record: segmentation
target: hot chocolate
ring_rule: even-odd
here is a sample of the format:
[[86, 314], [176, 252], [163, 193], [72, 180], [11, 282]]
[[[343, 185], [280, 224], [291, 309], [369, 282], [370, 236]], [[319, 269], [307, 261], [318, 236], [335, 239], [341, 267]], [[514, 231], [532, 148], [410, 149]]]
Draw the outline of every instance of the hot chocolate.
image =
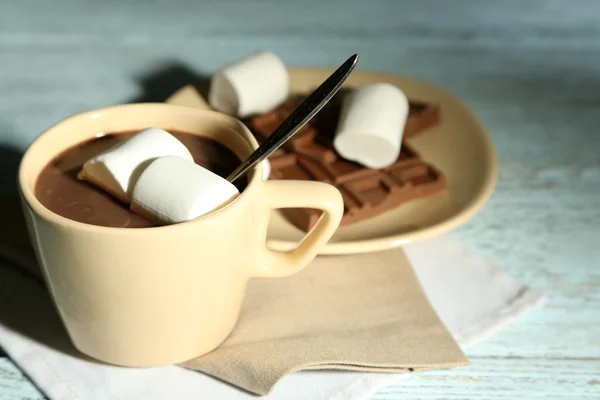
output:
[[[38, 200], [47, 208], [57, 214], [73, 220], [94, 225], [127, 228], [141, 228], [155, 226], [152, 222], [132, 212], [127, 204], [121, 203], [112, 196], [92, 184], [78, 179], [77, 175], [85, 161], [135, 134], [137, 132], [121, 132], [108, 134], [86, 141], [60, 154], [44, 168], [38, 178], [35, 188], [35, 194]], [[213, 140], [187, 133], [169, 130], [172, 134], [188, 148], [196, 163], [223, 177], [227, 177], [242, 161], [227, 147]], [[247, 183], [246, 178], [240, 178], [235, 184], [241, 193]]]

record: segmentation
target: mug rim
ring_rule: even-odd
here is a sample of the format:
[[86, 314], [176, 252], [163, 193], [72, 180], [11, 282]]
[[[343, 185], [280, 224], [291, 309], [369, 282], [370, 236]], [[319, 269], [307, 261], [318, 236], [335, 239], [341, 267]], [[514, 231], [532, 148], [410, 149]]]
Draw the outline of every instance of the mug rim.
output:
[[[72, 120], [78, 119], [99, 118], [94, 115], [119, 111], [129, 108], [135, 109], [142, 108], [155, 108], [157, 112], [173, 111], [177, 110], [199, 114], [203, 114], [213, 120], [220, 119], [224, 122], [229, 122], [241, 126], [241, 138], [247, 142], [254, 151], [258, 146], [258, 142], [245, 125], [236, 118], [212, 110], [186, 106], [161, 103], [132, 103], [111, 106], [88, 110], [71, 115], [57, 122], [46, 129], [29, 145], [24, 154], [19, 165], [18, 176], [18, 185], [19, 193], [26, 204], [33, 212], [46, 221], [72, 229], [97, 231], [106, 233], [133, 234], [147, 234], [151, 232], [163, 232], [174, 229], [180, 229], [197, 225], [216, 218], [223, 213], [235, 207], [250, 197], [250, 193], [262, 182], [263, 163], [259, 163], [243, 191], [235, 199], [224, 206], [207, 214], [191, 220], [175, 224], [136, 228], [118, 227], [95, 225], [73, 220], [56, 213], [42, 204], [35, 195], [35, 186], [39, 177], [39, 173], [35, 176], [33, 185], [29, 185], [26, 173], [26, 167], [32, 152], [46, 136], [55, 135], [59, 132], [60, 126]], [[48, 162], [69, 148], [66, 147], [49, 158]], [[201, 134], [185, 131], [196, 136], [202, 136]], [[77, 146], [77, 142], [70, 145]], [[224, 146], [229, 147], [223, 143], [219, 143]]]

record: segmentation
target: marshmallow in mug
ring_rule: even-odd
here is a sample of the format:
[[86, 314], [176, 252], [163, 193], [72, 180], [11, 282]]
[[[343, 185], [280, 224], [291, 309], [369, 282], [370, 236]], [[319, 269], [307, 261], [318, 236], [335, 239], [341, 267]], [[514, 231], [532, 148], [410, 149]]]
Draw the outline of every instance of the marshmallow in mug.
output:
[[284, 62], [271, 52], [259, 52], [237, 62], [225, 67], [213, 75], [209, 93], [209, 103], [212, 108], [220, 112], [242, 118], [255, 114], [261, 114], [273, 109], [287, 99], [289, 87], [288, 75]]
[[176, 137], [161, 129], [152, 127], [143, 130], [119, 144], [85, 162], [78, 177], [99, 187], [120, 200], [128, 204], [131, 202], [131, 195], [137, 179], [145, 167], [156, 158], [169, 155], [176, 156], [189, 161], [193, 161], [193, 157], [187, 148]]
[[353, 90], [344, 98], [334, 141], [334, 147], [341, 156], [349, 160], [355, 161], [367, 167], [378, 169], [387, 167], [396, 161], [400, 153], [403, 133], [409, 111], [409, 102], [404, 93], [398, 87], [385, 83], [376, 83], [362, 86]]
[[263, 168], [262, 179], [265, 181], [269, 179], [270, 178], [271, 168], [270, 162], [266, 159], [263, 161], [262, 162]]
[[207, 169], [188, 160], [177, 156], [165, 156], [153, 161], [142, 173], [136, 183], [132, 196], [131, 210], [136, 213], [161, 224], [172, 224], [191, 220], [218, 209], [230, 202], [238, 196], [239, 192], [233, 184]]

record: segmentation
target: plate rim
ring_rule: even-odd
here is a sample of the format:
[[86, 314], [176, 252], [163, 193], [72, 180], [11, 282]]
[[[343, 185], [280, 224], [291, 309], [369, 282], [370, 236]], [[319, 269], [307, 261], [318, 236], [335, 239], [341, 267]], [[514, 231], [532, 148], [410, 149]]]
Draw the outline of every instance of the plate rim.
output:
[[[461, 211], [446, 219], [433, 225], [397, 234], [388, 235], [384, 237], [328, 243], [319, 251], [319, 255], [338, 255], [366, 253], [387, 250], [423, 240], [432, 238], [448, 232], [464, 224], [474, 217], [485, 205], [492, 195], [498, 179], [498, 158], [489, 132], [478, 116], [459, 98], [441, 87], [422, 80], [398, 74], [394, 74], [372, 70], [356, 70], [352, 74], [382, 77], [387, 80], [407, 80], [430, 88], [442, 93], [455, 101], [472, 120], [480, 132], [486, 154], [486, 174], [480, 190]], [[278, 251], [288, 251], [296, 247], [297, 242], [287, 240], [267, 238], [267, 245], [270, 249]], [[320, 73], [325, 74], [333, 72], [333, 68], [316, 67], [318, 68], [288, 68], [290, 75], [305, 73]], [[168, 103], [189, 86], [184, 86], [171, 95], [165, 102]]]

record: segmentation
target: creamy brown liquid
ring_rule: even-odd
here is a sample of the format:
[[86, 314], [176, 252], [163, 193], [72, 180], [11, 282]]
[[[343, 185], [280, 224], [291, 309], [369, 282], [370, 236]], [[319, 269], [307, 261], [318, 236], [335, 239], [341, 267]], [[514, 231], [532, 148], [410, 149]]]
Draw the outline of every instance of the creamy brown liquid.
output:
[[[148, 220], [130, 211], [127, 204], [122, 203], [104, 191], [89, 183], [78, 179], [77, 175], [85, 161], [133, 135], [136, 132], [123, 132], [110, 134], [84, 142], [60, 154], [43, 169], [36, 183], [35, 194], [38, 200], [47, 208], [57, 214], [73, 220], [94, 225], [115, 227], [134, 228], [151, 227], [155, 225]], [[223, 177], [227, 177], [242, 161], [227, 147], [213, 140], [182, 132], [168, 131], [182, 142], [191, 153], [196, 163]], [[241, 192], [247, 184], [246, 178], [241, 178], [235, 184]]]

